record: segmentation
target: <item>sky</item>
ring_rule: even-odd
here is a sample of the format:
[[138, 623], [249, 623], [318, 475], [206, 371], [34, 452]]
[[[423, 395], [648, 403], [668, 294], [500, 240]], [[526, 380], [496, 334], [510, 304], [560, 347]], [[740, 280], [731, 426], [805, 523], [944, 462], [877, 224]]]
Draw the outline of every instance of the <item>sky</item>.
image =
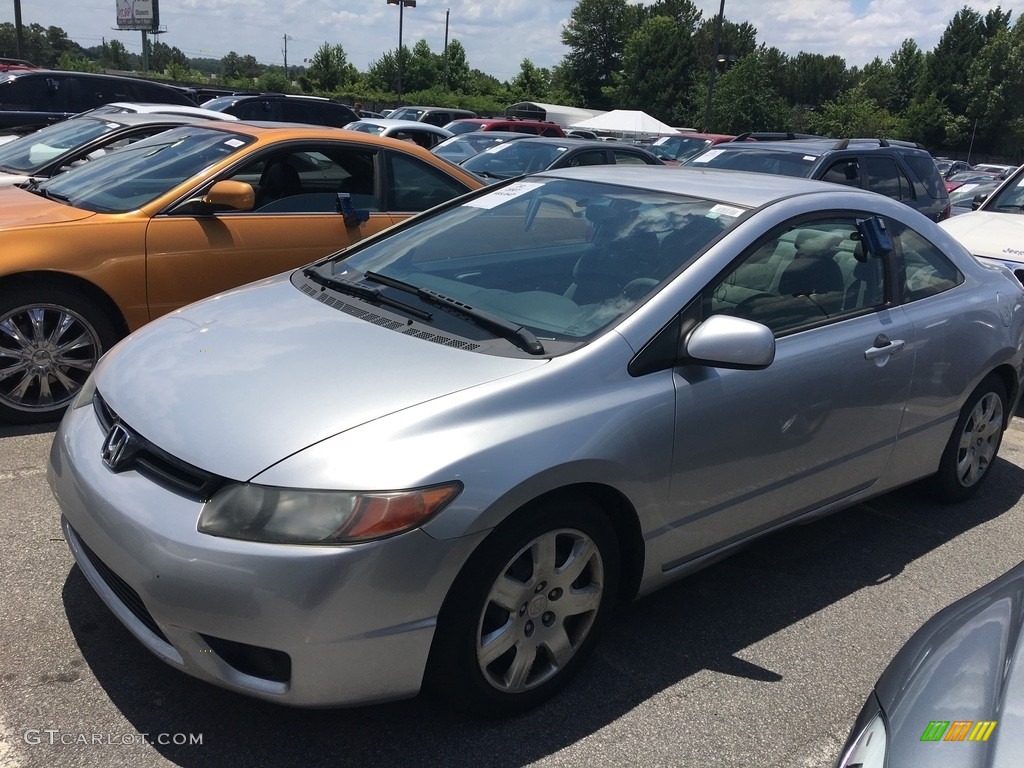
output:
[[[399, 8], [382, 0], [159, 0], [161, 27], [167, 29], [158, 39], [192, 57], [220, 58], [233, 51], [267, 64], [302, 64], [324, 43], [342, 45], [350, 62], [363, 72], [384, 53], [398, 48]], [[862, 66], [878, 56], [885, 60], [909, 37], [924, 51], [931, 50], [954, 15], [965, 5], [983, 14], [997, 6], [1012, 13], [1011, 22], [1024, 12], [1024, 0], [993, 2], [967, 0], [726, 0], [725, 19], [736, 23], [749, 22], [756, 28], [758, 41], [793, 56], [801, 52], [843, 56], [848, 66]], [[423, 38], [435, 54], [443, 51], [446, 37], [460, 40], [471, 66], [506, 82], [517, 76], [523, 58], [542, 68], [557, 65], [567, 52], [560, 35], [576, 0], [493, 0], [488, 4], [466, 0], [417, 0], [417, 6], [402, 11], [402, 43], [410, 48]], [[62, 27], [70, 39], [88, 48], [105, 40], [117, 39], [131, 52], [141, 52], [141, 32], [116, 30], [116, 0], [21, 0], [22, 23]], [[720, 0], [694, 0], [706, 19], [718, 15]], [[0, 22], [14, 22], [14, 0], [0, 0]]]

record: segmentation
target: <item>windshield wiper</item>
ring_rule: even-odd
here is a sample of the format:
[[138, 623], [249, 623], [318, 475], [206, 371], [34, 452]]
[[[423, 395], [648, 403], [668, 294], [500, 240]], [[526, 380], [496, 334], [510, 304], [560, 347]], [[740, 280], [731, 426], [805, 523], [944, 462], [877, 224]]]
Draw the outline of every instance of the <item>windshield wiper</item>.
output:
[[534, 334], [526, 328], [485, 311], [466, 304], [458, 300], [425, 288], [418, 288], [417, 293], [421, 299], [436, 306], [447, 309], [473, 320], [476, 324], [489, 330], [513, 342], [531, 354], [540, 355], [545, 353], [544, 347]]
[[512, 341], [532, 354], [544, 354], [543, 346], [533, 333], [524, 327], [482, 310], [471, 306], [432, 290], [420, 287], [374, 271], [368, 271], [363, 274], [366, 279], [392, 287], [417, 296], [426, 302], [465, 316], [475, 321], [479, 326], [484, 327]]
[[397, 300], [387, 297], [380, 289], [366, 286], [354, 281], [341, 279], [326, 275], [313, 268], [307, 268], [302, 272], [305, 276], [322, 285], [346, 294], [361, 298], [373, 304], [378, 304], [400, 309], [422, 320], [429, 320], [433, 318], [431, 313]]

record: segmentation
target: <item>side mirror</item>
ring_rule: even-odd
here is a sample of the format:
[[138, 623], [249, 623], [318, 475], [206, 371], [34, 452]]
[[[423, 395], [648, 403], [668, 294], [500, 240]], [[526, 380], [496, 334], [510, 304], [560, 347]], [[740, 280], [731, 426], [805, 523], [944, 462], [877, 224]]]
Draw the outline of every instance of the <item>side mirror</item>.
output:
[[990, 193], [980, 193], [972, 198], [971, 209], [974, 210], [978, 210], [983, 203], [988, 199]]
[[772, 331], [765, 325], [746, 319], [725, 315], [712, 315], [694, 328], [684, 339], [682, 345], [682, 362], [729, 369], [754, 370], [766, 368], [773, 362], [775, 353], [775, 340]]
[[242, 211], [251, 211], [255, 205], [255, 191], [250, 183], [231, 180], [222, 180], [213, 184], [205, 196], [188, 200], [182, 205], [186, 212], [197, 214], [211, 214], [216, 212], [233, 210]]

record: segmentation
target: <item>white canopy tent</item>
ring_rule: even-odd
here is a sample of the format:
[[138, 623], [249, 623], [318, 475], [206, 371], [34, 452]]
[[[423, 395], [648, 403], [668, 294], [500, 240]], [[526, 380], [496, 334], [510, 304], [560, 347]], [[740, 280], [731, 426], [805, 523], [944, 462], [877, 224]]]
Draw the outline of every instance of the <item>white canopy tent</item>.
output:
[[673, 134], [677, 132], [674, 128], [641, 111], [635, 110], [613, 110], [600, 115], [574, 123], [570, 127], [576, 129], [650, 135], [659, 134]]

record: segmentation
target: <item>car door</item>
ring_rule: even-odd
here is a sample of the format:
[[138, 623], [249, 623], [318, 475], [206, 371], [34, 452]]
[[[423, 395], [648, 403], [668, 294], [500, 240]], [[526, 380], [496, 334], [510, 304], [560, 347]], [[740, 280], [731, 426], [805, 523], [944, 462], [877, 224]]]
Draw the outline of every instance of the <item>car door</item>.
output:
[[840, 215], [793, 221], [766, 236], [707, 288], [701, 298], [700, 317], [724, 313], [764, 323], [775, 332], [776, 358], [766, 369], [753, 371], [686, 365], [675, 370], [676, 409], [671, 502], [665, 523], [662, 561], [664, 570], [793, 517], [841, 501], [871, 486], [884, 470], [897, 438], [914, 370], [914, 327], [892, 296], [892, 256], [866, 253], [854, 216]]
[[[302, 142], [259, 153], [223, 178], [248, 183], [254, 187], [255, 205], [252, 210], [197, 214], [189, 205], [180, 205], [153, 218], [147, 232], [147, 287], [152, 318], [203, 297], [311, 262], [391, 226], [396, 220], [385, 208], [384, 200], [388, 197], [381, 159], [373, 148], [342, 142]], [[365, 212], [365, 220], [342, 216], [338, 209], [338, 192], [348, 193], [355, 209]]]

